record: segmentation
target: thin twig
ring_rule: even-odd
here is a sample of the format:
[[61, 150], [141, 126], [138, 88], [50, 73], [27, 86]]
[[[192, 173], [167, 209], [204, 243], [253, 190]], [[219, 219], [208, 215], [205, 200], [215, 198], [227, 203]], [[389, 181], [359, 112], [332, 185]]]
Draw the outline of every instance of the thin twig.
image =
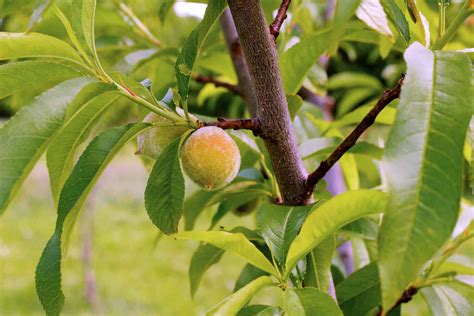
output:
[[414, 287], [415, 286], [410, 286], [409, 288], [404, 291], [393, 307], [389, 309], [386, 313], [381, 309], [377, 314], [377, 316], [387, 315], [392, 311], [398, 308], [401, 304], [406, 303], [411, 301], [414, 295], [418, 293], [418, 288]]
[[377, 116], [390, 102], [399, 97], [403, 81], [402, 77], [398, 82], [395, 88], [385, 91], [374, 107], [362, 120], [359, 124], [344, 140], [332, 153], [326, 160], [322, 161], [318, 168], [307, 177], [307, 193], [311, 194], [315, 186], [326, 174], [331, 168], [346, 152], [352, 148], [363, 133], [374, 123]]
[[210, 83], [214, 84], [217, 87], [222, 87], [227, 89], [233, 93], [235, 94], [243, 97], [243, 95], [237, 85], [236, 85], [221, 81], [211, 76], [196, 75], [192, 77], [196, 82], [203, 83], [203, 84]]
[[198, 122], [198, 128], [210, 126], [215, 126], [224, 129], [230, 129], [237, 130], [242, 129], [251, 130], [256, 136], [259, 132], [259, 122], [256, 118], [248, 119], [232, 119], [218, 118], [218, 120], [213, 122]]
[[329, 121], [333, 120], [332, 112], [335, 106], [335, 101], [333, 97], [329, 96], [321, 96], [313, 92], [306, 87], [302, 86], [297, 94], [303, 99], [315, 105], [320, 108], [325, 120]]
[[271, 23], [270, 28], [270, 34], [274, 37], [275, 41], [279, 35], [280, 29], [284, 21], [287, 17], [287, 11], [291, 2], [291, 0], [283, 0], [280, 6], [276, 16], [273, 22]]

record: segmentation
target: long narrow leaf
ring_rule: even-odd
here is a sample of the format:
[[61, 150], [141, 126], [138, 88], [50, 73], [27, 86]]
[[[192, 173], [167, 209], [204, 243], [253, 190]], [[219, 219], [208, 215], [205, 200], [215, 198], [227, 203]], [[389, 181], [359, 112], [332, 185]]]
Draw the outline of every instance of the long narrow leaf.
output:
[[44, 61], [24, 61], [20, 62], [17, 62], [5, 64], [0, 66], [0, 99], [2, 99], [19, 92], [33, 88], [37, 86], [48, 84], [54, 84], [74, 78], [80, 77], [84, 75], [82, 72], [67, 65], [57, 63]]
[[187, 99], [191, 74], [200, 49], [210, 30], [223, 11], [228, 2], [224, 0], [210, 0], [203, 19], [196, 29], [192, 32], [182, 47], [177, 59], [175, 68], [179, 94], [183, 100]]
[[148, 214], [154, 225], [167, 235], [178, 232], [178, 226], [183, 210], [183, 204], [185, 193], [184, 179], [179, 159], [180, 155], [180, 146], [186, 135], [181, 138], [178, 138], [166, 147], [156, 161], [149, 177], [145, 193], [145, 204]]
[[61, 126], [66, 115], [67, 108], [82, 88], [90, 82], [90, 79], [84, 78], [77, 78], [63, 83], [49, 90], [42, 95], [36, 98], [30, 105], [26, 106], [21, 110], [0, 129], [0, 215], [5, 210], [12, 198], [48, 145], [52, 137]]
[[387, 180], [390, 199], [388, 208], [383, 220], [379, 236], [379, 270], [381, 282], [383, 306], [385, 310], [389, 309], [398, 299], [410, 282], [414, 281], [421, 268], [438, 250], [450, 236], [457, 220], [461, 194], [462, 172], [462, 153], [466, 132], [472, 113], [470, 102], [470, 61], [464, 54], [452, 52], [432, 52], [418, 43], [413, 43], [405, 54], [408, 70], [401, 96], [396, 119], [387, 143], [383, 160], [383, 167]]
[[[111, 92], [106, 92], [91, 99], [69, 117], [67, 117], [64, 125], [59, 132], [58, 136], [53, 140], [47, 151], [47, 162], [50, 178], [51, 190], [56, 203], [59, 199], [59, 194], [63, 185], [70, 173], [74, 158], [74, 155], [78, 146], [85, 137], [93, 125], [97, 122], [97, 118], [112, 104], [117, 100], [118, 96]], [[102, 92], [115, 89], [109, 85], [99, 84], [95, 92]]]
[[32, 33], [28, 34], [22, 33], [16, 33], [0, 32], [0, 60], [5, 60], [21, 58], [51, 58], [60, 59], [77, 63], [83, 63], [75, 50], [67, 43], [61, 40], [51, 36], [38, 33]]
[[215, 307], [205, 314], [208, 316], [236, 315], [255, 294], [260, 290], [265, 287], [269, 286], [273, 284], [271, 277], [267, 276], [263, 276], [254, 280], [230, 296], [225, 299]]
[[139, 133], [151, 125], [144, 123], [138, 123], [110, 129], [96, 137], [89, 145], [80, 158], [63, 188], [58, 206], [58, 214], [55, 231], [44, 249], [36, 270], [36, 289], [42, 305], [48, 315], [59, 315], [64, 303], [64, 295], [61, 288], [61, 265], [68, 242], [69, 236], [83, 204], [92, 188], [101, 174], [120, 148]]
[[180, 232], [171, 236], [180, 239], [193, 240], [205, 242], [230, 252], [244, 259], [255, 266], [274, 275], [278, 274], [273, 266], [263, 254], [241, 233], [233, 233], [221, 231], [213, 231], [199, 232], [195, 231], [191, 232], [185, 231], [187, 232]]
[[339, 228], [355, 220], [367, 215], [379, 213], [384, 211], [386, 206], [386, 195], [380, 191], [360, 190], [358, 191], [350, 191], [334, 197], [323, 204], [310, 214], [303, 225], [300, 232], [290, 247], [286, 263], [286, 275], [290, 272], [299, 259], [303, 257], [324, 240], [332, 234]]

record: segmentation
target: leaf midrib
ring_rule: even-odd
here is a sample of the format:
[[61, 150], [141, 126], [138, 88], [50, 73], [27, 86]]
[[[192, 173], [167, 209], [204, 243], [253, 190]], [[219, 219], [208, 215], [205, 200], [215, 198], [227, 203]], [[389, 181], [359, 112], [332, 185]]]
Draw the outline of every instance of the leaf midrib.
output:
[[406, 242], [403, 246], [404, 249], [402, 253], [403, 257], [401, 262], [403, 262], [400, 271], [402, 271], [406, 264], [406, 259], [408, 247], [414, 231], [417, 215], [421, 201], [421, 192], [423, 181], [425, 175], [424, 164], [426, 157], [432, 122], [432, 115], [433, 113], [432, 108], [434, 103], [435, 97], [436, 75], [436, 64], [437, 60], [435, 52], [430, 52], [433, 56], [433, 68], [431, 89], [430, 102], [427, 126], [427, 130], [424, 141], [423, 146], [423, 150], [419, 175], [419, 181], [417, 181], [415, 202], [414, 202], [412, 207], [414, 210], [412, 218], [413, 219], [410, 225]]
[[[61, 188], [65, 183], [64, 179], [66, 174], [65, 171], [67, 168], [67, 162], [71, 157], [74, 151], [73, 149], [76, 148], [79, 141], [84, 134], [87, 129], [94, 121], [108, 106], [118, 98], [118, 96], [104, 105], [104, 107], [99, 111], [98, 111], [93, 115], [91, 120], [89, 120], [71, 146], [67, 153], [66, 160], [65, 158], [66, 163], [64, 163], [60, 171], [60, 175], [58, 183], [60, 187], [58, 189], [57, 199], [59, 202], [59, 197], [61, 190]], [[72, 122], [74, 118], [78, 116], [87, 106], [90, 102], [96, 98], [100, 97], [99, 95], [88, 102], [71, 116], [67, 123], [63, 124], [63, 126], [58, 133], [62, 132], [67, 125]], [[113, 94], [116, 92], [107, 92], [101, 95], [109, 94]]]

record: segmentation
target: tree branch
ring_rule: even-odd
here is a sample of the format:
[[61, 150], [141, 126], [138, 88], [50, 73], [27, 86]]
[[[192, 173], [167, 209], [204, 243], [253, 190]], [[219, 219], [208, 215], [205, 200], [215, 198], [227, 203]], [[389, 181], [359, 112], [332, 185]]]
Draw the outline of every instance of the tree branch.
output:
[[211, 76], [196, 75], [192, 77], [196, 82], [203, 83], [203, 84], [210, 83], [214, 84], [214, 86], [218, 87], [222, 87], [227, 89], [231, 92], [237, 95], [244, 97], [238, 86], [225, 82], [218, 80]]
[[221, 16], [220, 20], [222, 29], [227, 45], [238, 79], [238, 89], [246, 102], [248, 110], [249, 110], [251, 117], [256, 117], [257, 102], [250, 75], [247, 65], [238, 37], [237, 31], [231, 14], [228, 7]]
[[315, 105], [320, 108], [324, 117], [326, 121], [332, 121], [333, 119], [332, 111], [335, 105], [335, 99], [330, 96], [321, 96], [302, 86], [297, 94], [303, 99]]
[[307, 177], [307, 193], [311, 194], [315, 186], [326, 174], [331, 168], [347, 151], [353, 147], [361, 135], [374, 123], [377, 116], [390, 102], [399, 97], [403, 81], [402, 77], [398, 82], [395, 88], [385, 91], [374, 107], [363, 119], [359, 124], [344, 140], [326, 160], [322, 161], [318, 168]]
[[251, 130], [257, 136], [259, 132], [259, 122], [256, 118], [250, 119], [232, 119], [218, 118], [218, 120], [214, 122], [198, 122], [198, 128], [210, 126], [214, 126], [218, 127], [222, 129], [230, 129], [237, 130], [242, 129]]
[[287, 13], [291, 0], [283, 0], [280, 6], [276, 16], [274, 20], [271, 24], [269, 28], [270, 28], [270, 33], [274, 38], [275, 41], [279, 35], [280, 29], [284, 21], [287, 17]]
[[418, 288], [414, 287], [415, 286], [410, 286], [409, 288], [404, 291], [393, 307], [389, 309], [385, 314], [381, 308], [380, 310], [377, 314], [377, 316], [387, 315], [391, 312], [398, 308], [401, 304], [406, 303], [411, 301], [414, 295], [418, 293]]
[[259, 135], [264, 140], [272, 161], [275, 174], [282, 196], [284, 205], [299, 205], [306, 204], [311, 200], [311, 196], [304, 196], [307, 174], [297, 147], [297, 141], [290, 117], [286, 97], [284, 92], [280, 74], [278, 55], [273, 37], [268, 30], [268, 26], [259, 0], [229, 0], [228, 2], [236, 27], [251, 77], [257, 101], [257, 117], [259, 121]]

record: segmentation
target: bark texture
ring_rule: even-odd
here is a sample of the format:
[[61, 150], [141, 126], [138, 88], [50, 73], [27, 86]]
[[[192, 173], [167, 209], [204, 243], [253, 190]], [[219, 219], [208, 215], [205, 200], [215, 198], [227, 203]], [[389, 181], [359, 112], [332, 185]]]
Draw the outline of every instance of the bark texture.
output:
[[280, 189], [284, 205], [300, 205], [308, 203], [312, 195], [305, 194], [305, 185], [307, 174], [297, 147], [297, 139], [291, 121], [279, 69], [278, 55], [273, 36], [271, 35], [259, 0], [229, 0], [228, 2], [235, 24], [255, 91], [257, 102], [257, 117], [259, 121], [260, 135], [265, 142], [273, 163], [273, 167]]
[[256, 117], [257, 102], [251, 79], [247, 65], [239, 40], [237, 31], [229, 9], [227, 7], [220, 19], [221, 25], [228, 48], [238, 80], [238, 85], [237, 87], [240, 94], [243, 97], [247, 103], [247, 107], [252, 117]]

